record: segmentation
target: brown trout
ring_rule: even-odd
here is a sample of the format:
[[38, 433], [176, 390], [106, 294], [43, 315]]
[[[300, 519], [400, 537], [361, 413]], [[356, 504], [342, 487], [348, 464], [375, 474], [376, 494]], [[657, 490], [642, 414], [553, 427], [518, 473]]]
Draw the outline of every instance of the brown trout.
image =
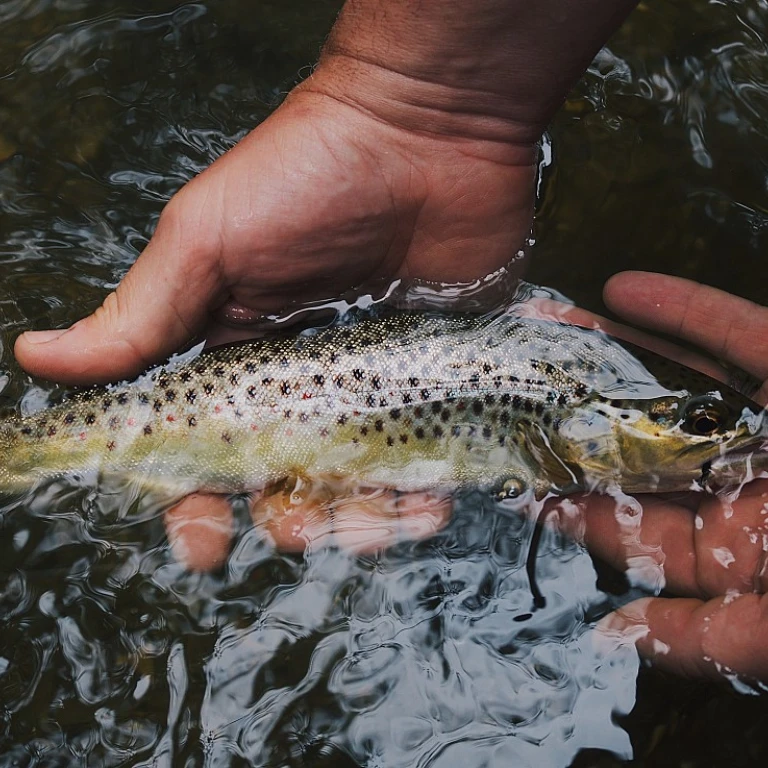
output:
[[52, 478], [118, 476], [176, 497], [197, 490], [231, 493], [259, 489], [288, 477], [339, 476], [406, 491], [477, 486], [516, 495], [621, 489], [626, 492], [686, 490], [728, 481], [759, 460], [766, 429], [762, 409], [746, 397], [704, 375], [595, 331], [544, 320], [521, 319], [506, 313], [491, 319], [467, 315], [402, 313], [339, 326], [213, 349], [177, 368], [160, 368], [131, 384], [82, 390], [49, 410], [0, 424], [0, 491], [20, 491]]

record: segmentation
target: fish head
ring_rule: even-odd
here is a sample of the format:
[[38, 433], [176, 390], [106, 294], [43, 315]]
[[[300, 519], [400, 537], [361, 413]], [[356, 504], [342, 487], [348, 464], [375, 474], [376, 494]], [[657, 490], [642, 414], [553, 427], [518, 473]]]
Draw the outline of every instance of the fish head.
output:
[[558, 438], [564, 460], [581, 474], [583, 486], [588, 489], [620, 488], [627, 493], [660, 492], [713, 489], [743, 482], [768, 469], [768, 418], [762, 407], [740, 392], [706, 375], [664, 360], [654, 372], [652, 353], [644, 352], [643, 359], [648, 377], [642, 382], [625, 382], [606, 391], [593, 391], [561, 421]]

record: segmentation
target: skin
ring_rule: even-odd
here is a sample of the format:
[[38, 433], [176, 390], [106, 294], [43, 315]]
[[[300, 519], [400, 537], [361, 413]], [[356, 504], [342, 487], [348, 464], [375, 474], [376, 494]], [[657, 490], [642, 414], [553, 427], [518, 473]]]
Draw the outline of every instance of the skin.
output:
[[[504, 266], [524, 242], [532, 219], [536, 140], [585, 65], [635, 4], [632, 0], [488, 0], [471, 4], [458, 0], [431, 4], [400, 0], [348, 0], [314, 75], [291, 93], [278, 111], [171, 200], [149, 245], [119, 287], [94, 314], [69, 329], [23, 334], [16, 343], [16, 358], [30, 373], [74, 385], [128, 378], [202, 334], [217, 342], [241, 336], [219, 322], [252, 319], [292, 303], [330, 297], [376, 278], [415, 277], [452, 282], [470, 280]], [[663, 545], [666, 586], [681, 597], [648, 599], [628, 606], [605, 622], [605, 632], [633, 632], [640, 652], [666, 668], [694, 675], [717, 675], [717, 663], [754, 678], [768, 679], [762, 548], [754, 546], [742, 528], [760, 528], [765, 483], [758, 481], [745, 488], [728, 516], [721, 500], [698, 498], [699, 528], [690, 505], [645, 497], [638, 529], [641, 545]], [[273, 488], [253, 500], [253, 519], [271, 533], [277, 546], [296, 550], [334, 540], [361, 551], [387, 546], [400, 537], [428, 536], [449, 518], [449, 499], [326, 485], [299, 495]], [[692, 341], [766, 379], [768, 310], [708, 288], [662, 276], [619, 275], [606, 286], [606, 303], [627, 319]], [[194, 570], [218, 568], [227, 557], [233, 524], [226, 499], [195, 495], [167, 514], [168, 535], [177, 556]], [[614, 513], [614, 501], [593, 497], [553, 510], [553, 517], [602, 557], [621, 568], [634, 553]], [[712, 557], [712, 545], [729, 548], [736, 560], [728, 569]]]

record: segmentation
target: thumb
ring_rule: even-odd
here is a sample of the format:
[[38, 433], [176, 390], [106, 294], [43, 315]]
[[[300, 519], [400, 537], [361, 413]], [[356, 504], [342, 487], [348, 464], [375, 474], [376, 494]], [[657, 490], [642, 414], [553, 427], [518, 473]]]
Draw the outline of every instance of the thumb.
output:
[[190, 237], [184, 235], [184, 219], [171, 202], [164, 211], [155, 235], [118, 287], [94, 313], [67, 329], [23, 333], [16, 341], [15, 354], [21, 366], [33, 375], [74, 385], [101, 383], [132, 377], [177, 350], [204, 327], [209, 307], [224, 298], [218, 247], [206, 247], [206, 242], [218, 242], [210, 237], [201, 237], [198, 231], [193, 243]]

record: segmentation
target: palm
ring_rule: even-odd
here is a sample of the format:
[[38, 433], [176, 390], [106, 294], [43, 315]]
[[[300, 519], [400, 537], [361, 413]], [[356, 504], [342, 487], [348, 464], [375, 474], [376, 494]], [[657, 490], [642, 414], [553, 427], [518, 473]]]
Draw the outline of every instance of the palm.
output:
[[[218, 259], [223, 286], [238, 303], [254, 309], [277, 309], [290, 300], [328, 297], [371, 279], [407, 275], [442, 281], [467, 280], [488, 273], [509, 261], [524, 237], [529, 221], [533, 166], [512, 167], [465, 153], [450, 142], [416, 136], [383, 124], [349, 107], [314, 96], [297, 96], [181, 193], [169, 211], [171, 219], [200, 222], [196, 230], [183, 232], [184, 251], [192, 264]], [[189, 215], [195, 208], [206, 216]], [[313, 119], [304, 119], [309, 109]]]

